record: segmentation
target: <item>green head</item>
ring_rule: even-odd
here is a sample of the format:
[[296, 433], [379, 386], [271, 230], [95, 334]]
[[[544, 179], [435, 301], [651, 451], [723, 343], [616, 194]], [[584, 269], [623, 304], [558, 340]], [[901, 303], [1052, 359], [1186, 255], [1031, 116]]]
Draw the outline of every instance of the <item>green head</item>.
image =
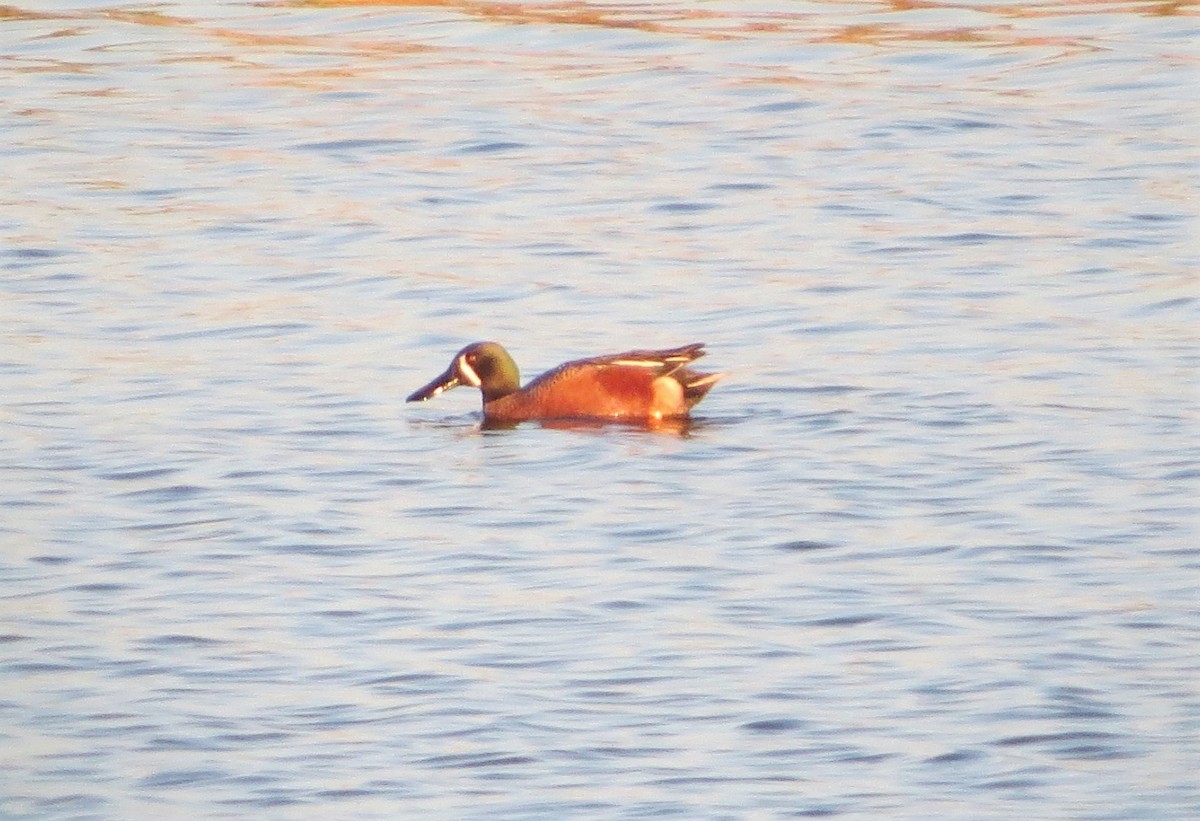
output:
[[506, 396], [518, 390], [520, 385], [518, 368], [508, 352], [496, 342], [478, 342], [464, 348], [457, 353], [446, 371], [408, 397], [407, 402], [424, 401], [460, 385], [476, 386], [482, 391], [484, 403]]

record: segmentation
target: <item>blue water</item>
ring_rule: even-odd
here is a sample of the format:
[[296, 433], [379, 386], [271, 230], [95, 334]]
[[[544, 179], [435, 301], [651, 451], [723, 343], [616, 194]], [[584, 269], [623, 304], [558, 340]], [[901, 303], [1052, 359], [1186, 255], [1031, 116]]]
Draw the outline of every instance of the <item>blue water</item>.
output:
[[[1200, 815], [1200, 395], [1197, 300], [1197, 16], [1187, 4], [553, 4], [161, 3], [144, 7], [60, 1], [0, 8], [0, 628], [0, 816], [7, 818], [904, 818], [1189, 819]], [[402, 403], [467, 342], [501, 340], [529, 376], [580, 356], [707, 341], [704, 368], [729, 372], [682, 431], [539, 426], [480, 430], [478, 393], [460, 389], [420, 406]]]

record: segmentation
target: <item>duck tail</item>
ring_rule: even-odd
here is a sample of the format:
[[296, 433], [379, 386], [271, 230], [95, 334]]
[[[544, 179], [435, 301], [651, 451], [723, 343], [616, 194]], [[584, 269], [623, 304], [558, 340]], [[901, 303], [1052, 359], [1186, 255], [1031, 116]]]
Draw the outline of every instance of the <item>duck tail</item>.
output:
[[728, 374], [722, 373], [701, 373], [684, 369], [682, 369], [673, 375], [679, 381], [683, 389], [684, 401], [687, 407], [690, 408], [702, 400], [713, 386]]

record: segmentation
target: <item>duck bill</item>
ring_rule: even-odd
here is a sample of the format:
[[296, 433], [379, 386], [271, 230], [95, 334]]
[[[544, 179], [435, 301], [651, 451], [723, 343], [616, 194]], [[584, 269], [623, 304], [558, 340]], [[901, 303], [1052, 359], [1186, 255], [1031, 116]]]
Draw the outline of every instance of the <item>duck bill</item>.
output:
[[407, 397], [406, 402], [412, 402], [425, 401], [435, 397], [446, 391], [461, 385], [461, 379], [452, 367], [421, 388], [417, 390]]

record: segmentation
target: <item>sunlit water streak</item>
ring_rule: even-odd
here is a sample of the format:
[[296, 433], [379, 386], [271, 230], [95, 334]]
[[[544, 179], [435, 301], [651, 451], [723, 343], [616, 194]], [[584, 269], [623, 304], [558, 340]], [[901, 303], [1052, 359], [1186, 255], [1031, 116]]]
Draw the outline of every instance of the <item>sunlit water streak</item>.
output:
[[[1180, 3], [834, 4], [167, 3], [145, 9], [59, 2], [0, 9], [4, 181], [0, 183], [0, 604], [1, 815], [8, 817], [730, 817], [1193, 818], [1200, 807], [1200, 619], [1197, 547], [1196, 14]], [[732, 371], [684, 431], [541, 426], [480, 430], [477, 396], [461, 390], [416, 408], [401, 402], [469, 341], [503, 341], [529, 376], [574, 357], [706, 339], [713, 369]]]

